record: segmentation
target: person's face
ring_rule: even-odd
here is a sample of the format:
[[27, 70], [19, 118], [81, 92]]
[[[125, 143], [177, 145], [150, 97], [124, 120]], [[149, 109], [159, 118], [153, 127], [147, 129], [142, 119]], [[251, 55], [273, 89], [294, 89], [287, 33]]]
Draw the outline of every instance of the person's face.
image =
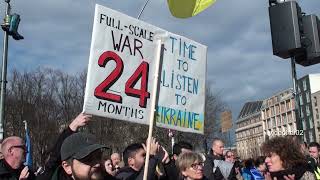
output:
[[319, 157], [319, 152], [317, 147], [309, 147], [309, 152], [310, 156], [316, 159], [320, 158]]
[[270, 155], [266, 157], [266, 160], [265, 161], [267, 165], [270, 172], [276, 172], [282, 170], [284, 170], [283, 163], [281, 159], [280, 160], [280, 156], [275, 153], [270, 153]]
[[105, 161], [104, 164], [106, 170], [110, 175], [110, 171], [111, 173], [112, 171], [113, 166], [111, 160], [109, 159]]
[[213, 144], [213, 148], [212, 148], [214, 153], [218, 155], [223, 155], [224, 145], [222, 141], [217, 141]]
[[115, 166], [119, 165], [120, 161], [121, 161], [120, 156], [120, 155], [116, 153], [112, 155], [111, 158], [111, 159], [113, 166]]
[[266, 171], [266, 167], [265, 163], [261, 164], [256, 168], [261, 172], [265, 172]]
[[144, 149], [139, 149], [133, 158], [129, 158], [130, 163], [129, 163], [134, 170], [139, 171], [140, 171], [143, 166], [145, 162], [145, 159], [146, 153]]
[[95, 151], [88, 156], [80, 160], [74, 159], [71, 166], [72, 170], [72, 175], [75, 180], [103, 180], [103, 170], [100, 164], [102, 156], [102, 152], [100, 151]]
[[189, 167], [182, 171], [182, 175], [186, 177], [188, 178], [186, 179], [190, 179], [199, 180], [203, 178], [203, 166], [204, 166], [203, 162], [196, 162], [194, 163]]
[[26, 151], [27, 153], [25, 144], [21, 141], [18, 141], [12, 145], [9, 149], [12, 155], [12, 159], [13, 157], [15, 164], [14, 162], [14, 167], [11, 168], [17, 169], [20, 168], [23, 163], [25, 162], [26, 153]]
[[229, 162], [235, 162], [234, 154], [232, 152], [228, 152], [226, 155], [225, 160]]

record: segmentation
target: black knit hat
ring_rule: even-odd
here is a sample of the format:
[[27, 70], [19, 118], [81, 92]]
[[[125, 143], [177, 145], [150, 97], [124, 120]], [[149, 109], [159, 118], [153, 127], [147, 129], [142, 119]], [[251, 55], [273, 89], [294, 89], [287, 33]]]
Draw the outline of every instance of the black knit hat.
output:
[[103, 145], [97, 144], [95, 139], [93, 135], [79, 132], [81, 133], [75, 133], [65, 139], [62, 144], [61, 149], [61, 160], [66, 160], [72, 158], [77, 159], [79, 160], [84, 158], [93, 152], [99, 149], [106, 148], [108, 148], [107, 147]]

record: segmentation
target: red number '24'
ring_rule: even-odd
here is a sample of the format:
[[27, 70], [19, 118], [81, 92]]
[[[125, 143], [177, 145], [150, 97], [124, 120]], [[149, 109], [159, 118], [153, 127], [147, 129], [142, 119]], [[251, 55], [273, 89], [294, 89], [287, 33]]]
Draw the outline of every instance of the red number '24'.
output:
[[[101, 67], [105, 67], [108, 62], [112, 60], [116, 62], [116, 66], [114, 70], [107, 76], [105, 80], [96, 87], [94, 93], [95, 97], [100, 99], [107, 100], [119, 103], [122, 103], [122, 96], [117, 94], [107, 92], [114, 83], [119, 79], [123, 72], [124, 66], [123, 61], [119, 55], [112, 51], [106, 51], [99, 57], [98, 64]], [[141, 63], [125, 84], [125, 93], [129, 96], [135, 97], [139, 98], [139, 106], [145, 108], [147, 103], [147, 99], [150, 98], [150, 94], [148, 91], [148, 80], [149, 64], [143, 60]], [[135, 89], [134, 87], [137, 83], [141, 78], [140, 89]]]

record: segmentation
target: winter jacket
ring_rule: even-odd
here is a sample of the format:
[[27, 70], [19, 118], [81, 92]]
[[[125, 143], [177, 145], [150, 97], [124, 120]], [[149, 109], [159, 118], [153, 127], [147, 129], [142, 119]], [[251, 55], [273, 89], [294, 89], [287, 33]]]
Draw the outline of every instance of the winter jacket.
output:
[[167, 179], [168, 180], [177, 180], [179, 177], [179, 171], [175, 164], [175, 160], [173, 159], [171, 159], [169, 163], [165, 164], [164, 163], [164, 168]]
[[249, 168], [243, 168], [242, 170], [242, 174], [243, 180], [254, 180], [252, 174], [251, 173], [251, 169]]
[[[141, 180], [143, 179], [144, 171], [144, 166], [142, 167], [140, 171], [136, 171], [133, 169], [127, 166], [125, 166], [118, 171], [115, 177], [120, 180]], [[160, 158], [162, 157], [150, 156], [148, 170], [147, 180], [152, 180], [156, 179], [156, 173], [155, 175], [156, 167], [156, 166], [159, 161]]]
[[[21, 172], [24, 167], [24, 165], [22, 168], [18, 169], [13, 169], [8, 165], [4, 159], [1, 159], [0, 162], [0, 180], [18, 180]], [[29, 172], [29, 176], [27, 180], [34, 180], [35, 178], [34, 174], [31, 172]]]
[[[68, 175], [67, 175], [62, 167], [63, 166], [59, 166], [54, 172], [50, 180], [74, 180]], [[116, 180], [115, 178], [110, 175], [106, 173], [105, 174], [103, 180]]]
[[306, 164], [301, 164], [294, 166], [292, 169], [288, 170], [284, 170], [276, 172], [271, 172], [270, 174], [273, 180], [275, 176], [277, 179], [278, 180], [284, 180], [284, 176], [286, 175], [290, 175], [294, 174], [295, 176], [295, 180], [316, 180], [315, 174], [311, 171], [308, 169], [308, 165]]
[[[204, 176], [203, 177], [201, 180], [210, 180]], [[186, 180], [188, 178], [182, 178], [184, 177], [177, 179], [179, 180]]]
[[253, 169], [250, 169], [251, 174], [254, 180], [264, 180], [265, 178], [263, 174], [257, 169], [255, 168], [251, 168]]
[[204, 163], [204, 176], [210, 180], [226, 180], [224, 179], [231, 180], [237, 180], [236, 175], [235, 168], [233, 164], [228, 162], [224, 161], [222, 157], [209, 154], [209, 155], [206, 156], [206, 159]]
[[56, 180], [69, 180], [70, 178], [64, 171], [63, 169], [59, 169], [59, 168], [61, 164], [61, 159], [60, 150], [63, 142], [66, 138], [76, 132], [72, 131], [69, 127], [63, 131], [59, 136], [57, 141], [50, 153], [48, 162], [46, 164], [44, 168], [44, 172], [40, 174], [37, 176], [37, 180], [50, 180], [54, 174], [55, 173], [59, 173], [54, 177], [59, 178]]

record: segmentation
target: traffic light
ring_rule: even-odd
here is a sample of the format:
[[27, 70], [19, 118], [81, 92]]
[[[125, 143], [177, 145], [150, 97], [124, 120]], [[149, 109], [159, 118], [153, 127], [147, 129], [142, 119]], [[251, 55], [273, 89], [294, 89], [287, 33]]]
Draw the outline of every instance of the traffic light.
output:
[[24, 39], [24, 37], [18, 33], [18, 28], [21, 18], [20, 20], [20, 15], [16, 14], [12, 14], [11, 17], [10, 21], [10, 25], [8, 33], [10, 35], [16, 40]]

